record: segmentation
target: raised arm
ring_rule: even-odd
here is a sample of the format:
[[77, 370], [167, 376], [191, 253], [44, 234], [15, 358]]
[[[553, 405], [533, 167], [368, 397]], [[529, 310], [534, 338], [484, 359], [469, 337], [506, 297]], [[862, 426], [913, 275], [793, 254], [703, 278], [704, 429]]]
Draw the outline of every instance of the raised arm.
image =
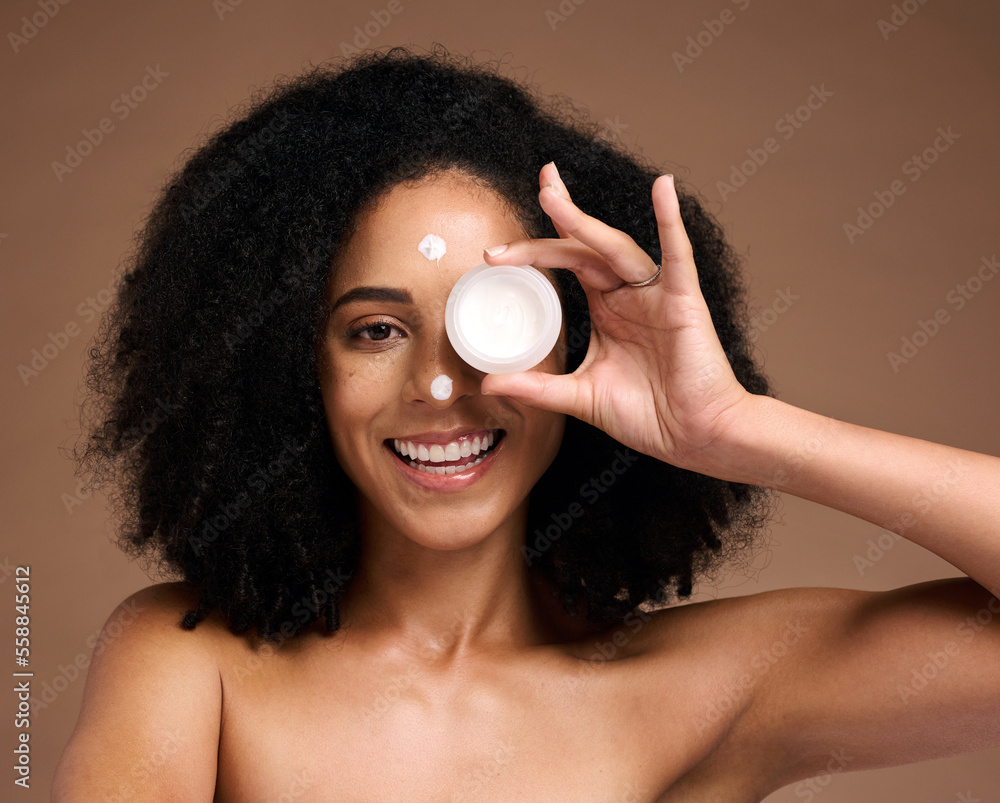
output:
[[651, 193], [661, 242], [662, 274], [642, 286], [628, 286], [654, 276], [657, 268], [632, 238], [577, 209], [551, 164], [541, 171], [540, 203], [555, 223], [560, 239], [520, 240], [485, 258], [491, 262], [573, 269], [586, 291], [594, 330], [586, 359], [573, 374], [562, 376], [533, 372], [485, 377], [482, 392], [507, 394], [525, 403], [572, 415], [599, 427], [629, 447], [681, 467], [723, 479], [771, 487], [846, 512], [893, 531], [943, 557], [971, 578], [936, 581], [882, 593], [829, 589], [791, 589], [759, 596], [751, 606], [754, 638], [769, 638], [790, 616], [803, 623], [803, 636], [788, 657], [743, 690], [750, 696], [723, 749], [730, 759], [768, 768], [760, 784], [785, 783], [824, 771], [833, 750], [846, 749], [852, 770], [897, 764], [1000, 744], [1000, 462], [998, 458], [846, 423], [746, 392], [735, 378], [711, 322], [671, 177], [657, 177]]
[[988, 589], [1000, 588], [1000, 458], [846, 423], [801, 409], [772, 398], [750, 394], [737, 382], [716, 334], [701, 290], [690, 244], [683, 227], [672, 177], [662, 175], [653, 184], [653, 202], [658, 222], [662, 257], [662, 275], [642, 288], [627, 285], [652, 276], [658, 268], [629, 236], [580, 211], [573, 203], [552, 164], [542, 168], [540, 200], [562, 236], [558, 239], [517, 241], [487, 261], [573, 269], [587, 293], [594, 332], [586, 359], [575, 373], [563, 376], [531, 372], [484, 378], [483, 393], [505, 393], [530, 404], [569, 414], [598, 426], [629, 447], [678, 466], [723, 479], [766, 486], [838, 509], [892, 530], [940, 555]]
[[892, 531], [936, 553], [995, 594], [1000, 588], [1000, 458], [852, 424], [804, 410], [769, 397], [747, 396], [744, 409], [706, 457], [700, 471], [725, 479], [767, 486], [840, 510]]
[[57, 768], [52, 793], [54, 803], [72, 803], [97, 800], [212, 801], [215, 789], [222, 697], [218, 668], [205, 646], [206, 632], [184, 631], [177, 625], [189, 601], [171, 583], [146, 588], [125, 600], [109, 617], [96, 644], [88, 675], [80, 717]]

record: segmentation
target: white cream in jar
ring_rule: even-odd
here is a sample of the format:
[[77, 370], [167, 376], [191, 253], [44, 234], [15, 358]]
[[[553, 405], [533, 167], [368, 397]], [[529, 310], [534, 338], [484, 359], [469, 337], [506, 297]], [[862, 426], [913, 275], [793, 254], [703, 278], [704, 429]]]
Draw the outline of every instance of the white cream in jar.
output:
[[481, 371], [498, 374], [518, 372], [532, 368], [548, 355], [557, 341], [562, 321], [561, 305], [554, 287], [541, 272], [530, 266], [490, 265], [483, 263], [467, 271], [455, 284], [447, 301], [445, 319], [447, 334], [457, 353], [469, 364]]

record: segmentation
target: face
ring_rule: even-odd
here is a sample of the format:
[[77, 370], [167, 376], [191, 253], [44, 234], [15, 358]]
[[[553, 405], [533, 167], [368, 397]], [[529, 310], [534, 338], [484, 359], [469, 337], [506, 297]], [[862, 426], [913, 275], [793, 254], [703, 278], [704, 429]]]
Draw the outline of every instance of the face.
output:
[[[445, 330], [445, 306], [452, 287], [466, 271], [481, 263], [483, 248], [526, 236], [495, 193], [476, 186], [459, 173], [449, 172], [414, 185], [395, 185], [378, 204], [361, 215], [349, 243], [338, 252], [326, 292], [330, 308], [318, 360], [322, 397], [335, 455], [357, 489], [364, 529], [396, 533], [429, 548], [449, 550], [470, 546], [503, 528], [523, 528], [528, 493], [555, 457], [563, 436], [565, 416], [480, 393], [484, 373], [466, 364], [453, 350]], [[555, 348], [534, 370], [562, 374], [565, 369], [565, 327]], [[429, 232], [443, 239], [448, 252], [438, 260], [428, 260], [417, 247]], [[414, 456], [399, 454], [412, 443], [419, 464], [453, 473], [427, 472], [411, 466]], [[452, 380], [450, 397], [441, 393], [442, 374]]]

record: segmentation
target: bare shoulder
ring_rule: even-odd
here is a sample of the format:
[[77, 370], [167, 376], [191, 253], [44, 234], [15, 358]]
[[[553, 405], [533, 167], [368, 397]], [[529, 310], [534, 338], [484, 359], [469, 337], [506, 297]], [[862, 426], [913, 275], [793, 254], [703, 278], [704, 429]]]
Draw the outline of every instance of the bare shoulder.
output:
[[217, 619], [210, 618], [191, 631], [180, 627], [185, 613], [196, 605], [197, 595], [180, 583], [161, 583], [142, 589], [122, 601], [109, 615], [94, 645], [79, 720], [57, 768], [53, 789], [53, 801], [72, 801], [111, 797], [130, 799], [137, 794], [154, 798], [162, 790], [164, 799], [206, 799], [214, 791], [222, 698], [218, 657], [226, 642], [234, 640]]
[[191, 666], [184, 674], [192, 678], [197, 673], [217, 676], [216, 663], [222, 653], [237, 639], [229, 632], [221, 618], [216, 612], [211, 613], [193, 629], [184, 629], [182, 622], [187, 612], [196, 608], [198, 601], [198, 590], [180, 582], [165, 582], [148, 586], [130, 595], [111, 612], [104, 624], [95, 645], [89, 675], [114, 671], [122, 660], [132, 667], [153, 670], [160, 666], [174, 667]]
[[[947, 578], [884, 591], [867, 591], [839, 588], [791, 588], [667, 609], [653, 613], [629, 645], [630, 654], [645, 659], [647, 679], [667, 679], [687, 694], [679, 704], [666, 684], [648, 683], [649, 710], [676, 712], [682, 704], [700, 755], [673, 789], [677, 800], [758, 799], [784, 785], [819, 774], [867, 769], [940, 757], [1000, 744], [1000, 695], [990, 677], [1000, 651], [1000, 602], [970, 578]], [[667, 727], [667, 718], [653, 712], [650, 725]]]
[[635, 610], [614, 626], [578, 644], [576, 656], [604, 669], [589, 676], [604, 679], [615, 711], [626, 710], [635, 731], [645, 734], [640, 749], [649, 765], [664, 768], [661, 793], [665, 801], [762, 800], [764, 790], [781, 771], [781, 761], [758, 736], [762, 733], [754, 702], [772, 679], [789, 670], [790, 655], [809, 651], [823, 624], [848, 617], [858, 598], [853, 592], [836, 589], [795, 588], [679, 605], [652, 611]]
[[616, 629], [620, 630], [630, 625], [633, 632], [623, 653], [631, 657], [646, 656], [652, 659], [669, 659], [689, 650], [703, 657], [711, 653], [732, 657], [753, 653], [772, 644], [775, 639], [784, 641], [813, 632], [815, 626], [832, 626], [837, 620], [850, 618], [867, 601], [874, 597], [874, 593], [840, 588], [802, 587], [767, 591], [743, 596], [688, 603], [646, 612], [638, 610], [628, 615]]
[[[796, 587], [683, 605], [644, 614], [648, 619], [628, 647], [628, 656], [643, 659], [654, 675], [666, 671], [697, 676], [697, 690], [713, 701], [702, 708], [697, 718], [699, 729], [714, 734], [717, 744], [738, 734], [737, 723], [743, 728], [754, 728], [753, 718], [746, 716], [771, 688], [782, 688], [789, 677], [822, 659], [824, 653], [850, 639], [854, 624], [878, 599], [877, 593], [839, 588], [817, 587]], [[758, 734], [748, 731], [746, 735], [754, 739]]]

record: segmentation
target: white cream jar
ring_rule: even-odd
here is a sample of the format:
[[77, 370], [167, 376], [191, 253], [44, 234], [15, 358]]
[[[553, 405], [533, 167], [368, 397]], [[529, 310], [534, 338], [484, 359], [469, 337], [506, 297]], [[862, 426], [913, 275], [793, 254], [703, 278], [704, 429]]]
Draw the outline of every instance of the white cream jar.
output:
[[555, 289], [543, 273], [530, 266], [490, 265], [482, 263], [464, 274], [452, 288], [446, 305], [445, 320], [447, 334], [456, 352], [471, 366], [487, 373], [502, 374], [528, 370], [543, 360], [555, 345], [561, 328], [562, 316], [561, 304]]

